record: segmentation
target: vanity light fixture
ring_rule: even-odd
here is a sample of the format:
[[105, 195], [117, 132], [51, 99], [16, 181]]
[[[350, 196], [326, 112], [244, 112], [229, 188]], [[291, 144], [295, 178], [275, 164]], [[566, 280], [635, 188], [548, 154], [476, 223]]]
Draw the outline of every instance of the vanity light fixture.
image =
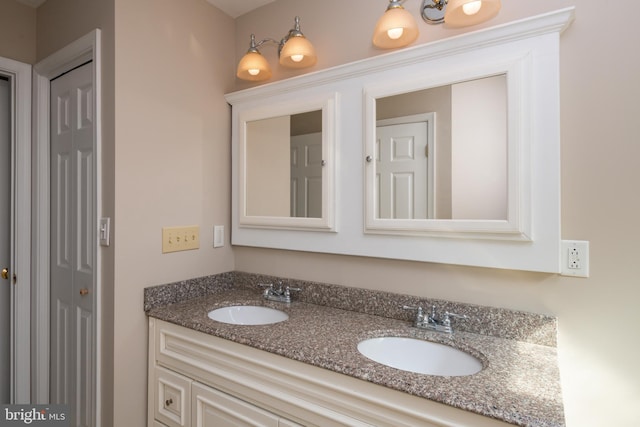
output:
[[[501, 7], [501, 0], [422, 0], [421, 15], [424, 21], [430, 24], [436, 24], [445, 23], [449, 26], [456, 27], [471, 26], [489, 20], [497, 15]], [[387, 9], [377, 22], [372, 39], [374, 45], [380, 48], [397, 48], [405, 46], [416, 40], [418, 36], [418, 30], [417, 25], [413, 17], [402, 5], [406, 0], [390, 0]]]
[[259, 81], [269, 79], [272, 74], [271, 70], [267, 61], [258, 49], [262, 45], [267, 42], [271, 42], [278, 45], [278, 51], [279, 63], [284, 66], [290, 68], [304, 68], [314, 65], [317, 61], [317, 57], [313, 46], [300, 30], [299, 17], [295, 16], [295, 26], [279, 41], [272, 38], [266, 38], [256, 43], [255, 35], [251, 34], [250, 46], [247, 52], [242, 58], [238, 64], [237, 71], [237, 77], [244, 80], [253, 81]]
[[417, 39], [419, 33], [417, 24], [411, 13], [404, 9], [402, 4], [406, 0], [390, 0], [389, 4], [386, 11], [379, 19], [376, 25], [373, 36], [373, 44], [378, 47], [383, 48], [395, 48], [405, 46], [411, 43]]

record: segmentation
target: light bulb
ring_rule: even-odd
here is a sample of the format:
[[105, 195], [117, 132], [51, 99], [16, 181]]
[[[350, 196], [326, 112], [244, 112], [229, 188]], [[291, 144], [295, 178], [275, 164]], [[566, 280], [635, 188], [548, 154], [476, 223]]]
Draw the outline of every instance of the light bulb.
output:
[[480, 9], [482, 5], [482, 1], [480, 0], [476, 0], [464, 4], [462, 7], [463, 8], [463, 12], [467, 15], [475, 15]]
[[390, 39], [395, 40], [399, 39], [403, 34], [405, 30], [401, 27], [397, 27], [399, 28], [392, 28], [388, 30], [387, 29], [387, 34]]
[[295, 54], [290, 56], [291, 60], [297, 63], [302, 61], [304, 59], [304, 55], [302, 54]]
[[250, 75], [255, 76], [259, 74], [260, 72], [260, 70], [258, 69], [249, 69], [247, 70]]

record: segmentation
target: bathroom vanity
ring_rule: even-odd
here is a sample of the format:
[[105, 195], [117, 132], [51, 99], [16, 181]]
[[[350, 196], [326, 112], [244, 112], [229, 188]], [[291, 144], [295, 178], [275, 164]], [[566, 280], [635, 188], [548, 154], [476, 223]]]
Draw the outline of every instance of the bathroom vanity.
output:
[[[274, 279], [234, 271], [224, 286], [182, 283], [146, 289], [146, 298], [149, 321], [149, 426], [221, 426], [234, 420], [252, 425], [279, 426], [489, 426], [514, 425], [543, 427], [564, 426], [564, 421], [555, 346], [555, 319], [539, 315], [440, 301], [427, 301], [412, 297], [309, 282], [294, 282], [302, 288], [290, 304], [265, 301], [258, 283]], [[393, 368], [373, 361], [358, 351], [358, 342], [377, 337], [407, 337], [439, 343], [460, 349], [481, 361], [483, 370], [472, 375], [454, 376], [426, 375]], [[207, 314], [215, 308], [246, 305], [270, 307], [286, 313], [288, 320], [266, 325], [238, 325], [223, 323], [210, 319]], [[403, 310], [402, 305], [431, 305], [465, 314], [470, 318], [453, 324], [455, 333], [448, 334], [415, 328], [411, 320], [413, 315]]]
[[[236, 245], [554, 273], [560, 272], [560, 199], [559, 38], [573, 19], [573, 7], [421, 45], [225, 95], [232, 109], [232, 244]], [[149, 426], [222, 426], [229, 425], [302, 426], [473, 427], [514, 425], [536, 427], [565, 426], [557, 363], [555, 318], [542, 315], [337, 286], [232, 272], [218, 276], [145, 289], [145, 310], [149, 317]], [[480, 372], [462, 375], [416, 373], [373, 361], [357, 350], [361, 342], [382, 337], [409, 338], [443, 344], [466, 353], [481, 364]], [[287, 320], [261, 325], [228, 324], [207, 317], [212, 310], [234, 306], [270, 307], [284, 313]], [[300, 289], [289, 304], [265, 300], [259, 285], [278, 281]], [[455, 313], [467, 319], [445, 315], [440, 330], [455, 329], [451, 334], [414, 327], [432, 322], [431, 306], [439, 313]], [[410, 129], [421, 145], [393, 138], [396, 129]], [[390, 155], [412, 160], [406, 170], [392, 169]], [[429, 358], [429, 350], [414, 350], [409, 358]], [[422, 307], [420, 317], [402, 307]], [[483, 183], [485, 171], [496, 172]]]

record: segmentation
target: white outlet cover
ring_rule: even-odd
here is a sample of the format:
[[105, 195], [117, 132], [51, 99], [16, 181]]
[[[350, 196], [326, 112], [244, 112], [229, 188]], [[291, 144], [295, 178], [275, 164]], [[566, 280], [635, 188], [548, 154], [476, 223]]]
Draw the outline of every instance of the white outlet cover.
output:
[[[562, 240], [561, 253], [561, 275], [577, 277], [589, 277], [589, 241]], [[572, 264], [577, 262], [579, 268], [572, 267]], [[577, 251], [577, 256], [571, 256], [569, 255], [575, 251]]]

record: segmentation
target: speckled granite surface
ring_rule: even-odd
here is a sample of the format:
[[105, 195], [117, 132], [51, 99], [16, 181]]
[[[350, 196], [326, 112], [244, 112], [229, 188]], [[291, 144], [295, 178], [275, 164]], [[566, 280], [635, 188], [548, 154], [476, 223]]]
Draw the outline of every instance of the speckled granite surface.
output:
[[[475, 326], [481, 331], [488, 330], [490, 334], [468, 332], [473, 326], [456, 325], [457, 331], [451, 337], [445, 334], [415, 329], [410, 322], [411, 315], [396, 308], [397, 298], [407, 298], [405, 304], [412, 305], [414, 297], [345, 288], [335, 289], [328, 285], [296, 281], [289, 284], [303, 288], [291, 304], [264, 301], [256, 283], [268, 283], [274, 278], [235, 272], [209, 278], [151, 288], [145, 291], [145, 308], [150, 316], [306, 363], [521, 426], [565, 426], [555, 344], [555, 318], [441, 301], [433, 301], [450, 310], [473, 316], [479, 323], [495, 321], [504, 324], [498, 327]], [[366, 338], [382, 336], [406, 336], [444, 343], [466, 351], [480, 359], [484, 366], [482, 371], [472, 376], [456, 377], [439, 377], [406, 372], [375, 363], [358, 353], [357, 343]], [[290, 314], [287, 321], [271, 325], [255, 326], [228, 325], [207, 318], [209, 310], [230, 305], [264, 305], [282, 310]], [[526, 328], [526, 332], [509, 330], [509, 326]], [[326, 295], [327, 285], [338, 294]], [[535, 332], [535, 327], [553, 331]], [[525, 340], [512, 338], [522, 336]]]

